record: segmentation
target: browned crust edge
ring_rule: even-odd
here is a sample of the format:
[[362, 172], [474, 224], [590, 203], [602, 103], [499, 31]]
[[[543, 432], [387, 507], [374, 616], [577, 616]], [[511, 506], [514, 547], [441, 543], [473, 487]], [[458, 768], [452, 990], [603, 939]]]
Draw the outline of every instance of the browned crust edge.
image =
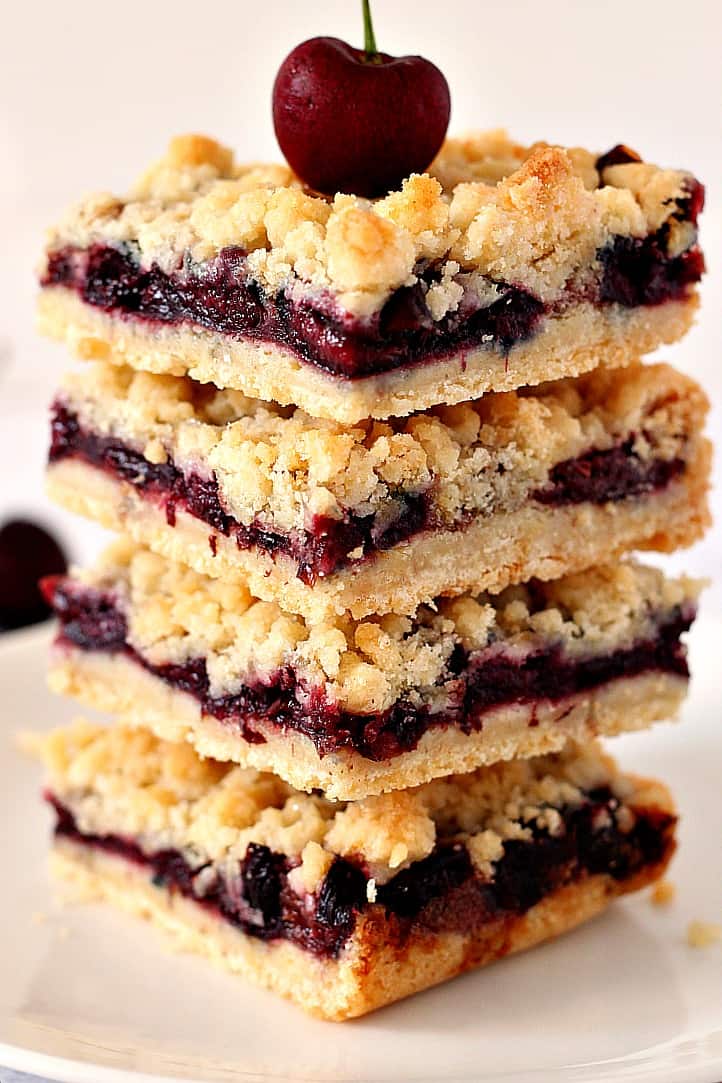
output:
[[53, 848], [53, 872], [72, 886], [74, 896], [87, 901], [101, 899], [154, 923], [170, 935], [175, 948], [204, 955], [220, 966], [289, 999], [309, 1013], [327, 1020], [340, 1021], [357, 1017], [509, 955], [553, 939], [601, 913], [618, 896], [640, 890], [662, 876], [675, 849], [672, 839], [663, 859], [622, 884], [600, 873], [556, 890], [523, 915], [499, 920], [474, 933], [444, 932], [413, 932], [402, 944], [394, 934], [393, 919], [387, 919], [381, 907], [374, 907], [358, 921], [356, 930], [338, 960], [318, 958], [288, 942], [266, 943], [252, 939], [191, 901], [154, 886], [143, 870], [122, 859], [65, 839], [56, 839]]

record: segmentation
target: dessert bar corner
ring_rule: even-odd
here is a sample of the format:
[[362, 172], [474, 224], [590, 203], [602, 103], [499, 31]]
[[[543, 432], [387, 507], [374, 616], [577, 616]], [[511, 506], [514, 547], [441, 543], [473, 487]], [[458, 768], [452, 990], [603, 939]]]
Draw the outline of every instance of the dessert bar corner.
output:
[[301, 1008], [327, 1019], [349, 1019], [565, 932], [603, 910], [617, 896], [640, 888], [661, 876], [674, 849], [675, 810], [662, 785], [624, 775], [594, 746], [486, 769], [407, 792], [347, 805], [333, 804], [318, 796], [296, 794], [275, 777], [196, 757], [188, 745], [166, 745], [145, 731], [78, 723], [44, 739], [48, 800], [56, 811], [54, 871], [83, 890], [154, 922], [184, 948], [205, 954], [228, 969], [294, 1000]]

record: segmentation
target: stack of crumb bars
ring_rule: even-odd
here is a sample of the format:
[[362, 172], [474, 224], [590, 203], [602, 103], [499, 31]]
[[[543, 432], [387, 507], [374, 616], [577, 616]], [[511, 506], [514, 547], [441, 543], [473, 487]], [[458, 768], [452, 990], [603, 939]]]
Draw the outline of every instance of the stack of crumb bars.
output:
[[630, 550], [669, 551], [696, 541], [706, 527], [710, 446], [702, 434], [707, 402], [698, 384], [664, 364], [641, 364], [643, 354], [683, 336], [693, 320], [703, 263], [695, 228], [704, 190], [688, 172], [655, 168], [621, 145], [604, 155], [540, 144], [526, 149], [495, 132], [447, 142], [431, 169], [378, 201], [311, 195], [284, 166], [238, 166], [229, 150], [200, 135], [177, 138], [125, 199], [102, 193], [86, 199], [51, 233], [42, 274], [41, 327], [88, 362], [67, 378], [54, 403], [48, 485], [56, 501], [120, 534], [95, 567], [44, 583], [59, 622], [51, 666], [53, 688], [117, 717], [108, 728], [81, 721], [44, 739], [48, 799], [57, 813], [53, 859], [61, 876], [161, 925], [187, 946], [331, 1019], [350, 1018], [566, 931], [661, 875], [674, 849], [675, 809], [665, 785], [622, 773], [596, 740], [675, 717], [688, 687], [685, 635], [695, 616], [699, 584], [636, 561]]

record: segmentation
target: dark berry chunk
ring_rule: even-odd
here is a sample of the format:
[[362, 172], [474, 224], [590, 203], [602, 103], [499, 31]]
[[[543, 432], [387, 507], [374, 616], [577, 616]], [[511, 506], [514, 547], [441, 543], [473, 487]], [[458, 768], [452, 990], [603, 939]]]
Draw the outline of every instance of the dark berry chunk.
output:
[[98, 590], [79, 590], [69, 581], [50, 576], [44, 579], [42, 585], [44, 595], [60, 620], [61, 636], [82, 649], [114, 652], [125, 649], [127, 634], [127, 623], [124, 613], [116, 604], [113, 597]]
[[685, 462], [681, 459], [657, 459], [643, 460], [635, 453], [632, 438], [612, 449], [590, 451], [575, 458], [559, 462], [551, 469], [548, 486], [534, 493], [534, 499], [543, 504], [564, 505], [590, 502], [596, 504], [620, 501], [662, 489], [685, 471]]
[[472, 874], [471, 858], [463, 845], [440, 845], [426, 858], [413, 864], [380, 888], [377, 895], [378, 902], [394, 913], [404, 917], [415, 917], [433, 900], [444, 897], [467, 880]]
[[284, 858], [270, 850], [268, 846], [252, 843], [248, 846], [242, 869], [242, 879], [245, 898], [252, 908], [260, 911], [266, 925], [270, 925], [281, 916], [281, 894], [284, 878]]
[[366, 901], [366, 877], [360, 869], [345, 860], [337, 859], [331, 867], [325, 878], [319, 893], [316, 911], [316, 921], [339, 930], [344, 930], [353, 924], [355, 913], [363, 907]]

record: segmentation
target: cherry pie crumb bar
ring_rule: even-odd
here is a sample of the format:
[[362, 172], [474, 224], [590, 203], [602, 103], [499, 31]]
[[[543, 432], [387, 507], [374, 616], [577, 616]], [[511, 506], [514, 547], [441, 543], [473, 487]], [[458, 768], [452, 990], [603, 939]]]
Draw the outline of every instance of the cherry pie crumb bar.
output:
[[42, 747], [48, 770], [46, 796], [56, 812], [53, 867], [87, 897], [101, 897], [152, 921], [172, 935], [178, 947], [203, 953], [228, 969], [295, 1001], [308, 1012], [337, 1021], [357, 1016], [567, 931], [603, 910], [616, 897], [660, 878], [674, 849], [675, 811], [663, 785], [622, 775], [594, 744], [440, 780], [410, 791], [347, 804], [333, 804], [322, 797], [297, 793], [273, 776], [198, 758], [188, 745], [167, 744], [146, 731], [79, 723], [45, 737]]
[[272, 771], [301, 790], [321, 789], [334, 798], [359, 798], [502, 760], [559, 750], [565, 740], [639, 729], [675, 715], [689, 683], [683, 637], [694, 618], [699, 582], [665, 578], [660, 571], [627, 561], [549, 582], [532, 581], [496, 595], [467, 595], [420, 609], [413, 618], [394, 616], [310, 622], [254, 598], [243, 584], [208, 578], [120, 539], [93, 570], [46, 582], [46, 592], [60, 620], [51, 666], [52, 686], [92, 707], [116, 713], [171, 740], [191, 742], [201, 754]]
[[599, 369], [587, 375], [384, 422], [367, 421], [352, 427], [315, 419], [299, 410], [275, 406], [183, 378], [159, 376], [101, 364], [70, 374], [54, 405], [47, 489], [57, 501], [207, 575], [245, 580], [256, 596], [319, 621], [348, 610], [357, 619], [372, 613], [408, 612], [440, 595], [502, 589], [514, 582], [553, 577], [590, 566], [629, 548], [670, 549], [696, 540], [707, 522], [708, 442], [701, 436], [708, 403], [699, 385], [665, 365], [631, 365], [623, 370]]
[[40, 326], [49, 335], [66, 341], [84, 358], [115, 360], [147, 371], [185, 375], [346, 423], [399, 415], [588, 371], [600, 364], [618, 366], [684, 334], [696, 309], [696, 286], [705, 266], [697, 241], [697, 219], [704, 200], [702, 185], [687, 171], [657, 168], [622, 145], [603, 155], [541, 143], [523, 148], [498, 131], [447, 141], [428, 174], [408, 176], [399, 190], [373, 202], [340, 193], [330, 200], [307, 192], [285, 166], [238, 166], [230, 150], [203, 136], [178, 137], [124, 199], [104, 192], [88, 197], [51, 232], [41, 273]]

